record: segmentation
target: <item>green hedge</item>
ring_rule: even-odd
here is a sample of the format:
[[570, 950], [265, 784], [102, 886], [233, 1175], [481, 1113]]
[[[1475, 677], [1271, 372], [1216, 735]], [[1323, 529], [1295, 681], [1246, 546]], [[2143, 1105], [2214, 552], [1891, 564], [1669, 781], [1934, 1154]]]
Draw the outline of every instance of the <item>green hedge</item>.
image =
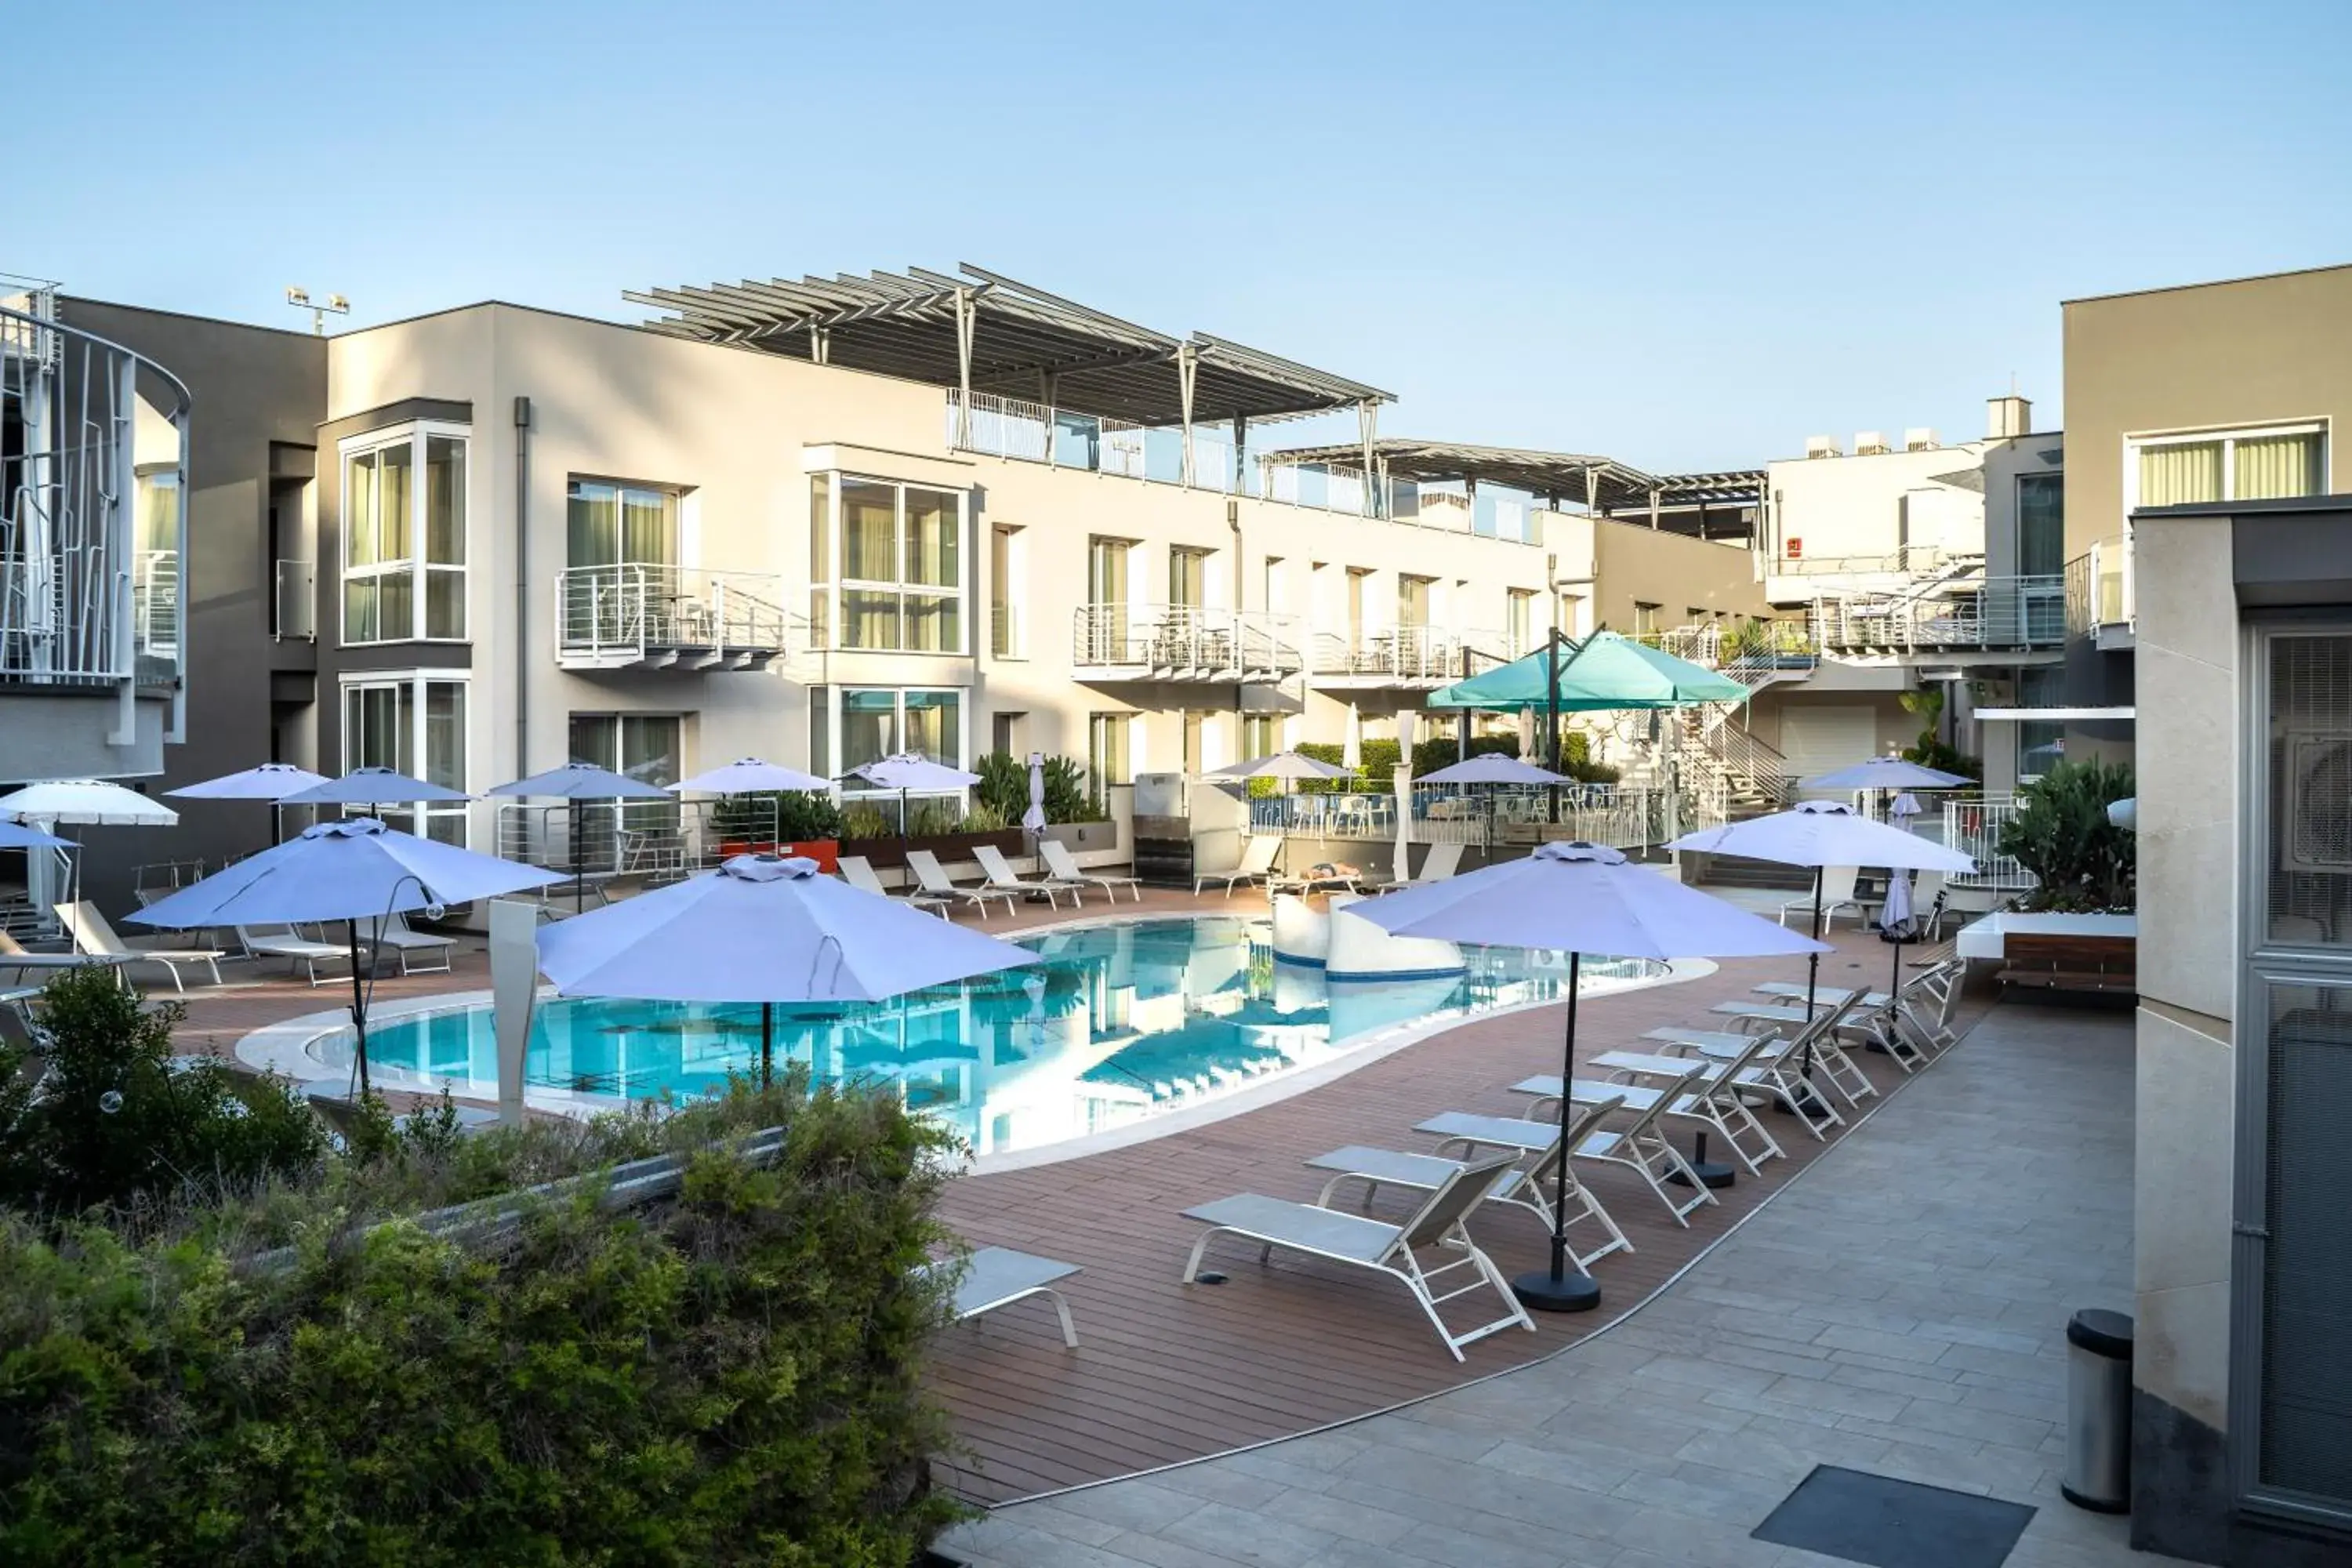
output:
[[[1298, 781], [1295, 792], [1305, 794], [1386, 791], [1402, 754], [1400, 743], [1392, 738], [1365, 739], [1360, 744], [1360, 765], [1351, 780]], [[1561, 739], [1562, 773], [1586, 782], [1615, 782], [1617, 770], [1590, 762], [1589, 736], [1564, 727]], [[1414, 745], [1412, 773], [1417, 778], [1461, 759], [1454, 735], [1448, 733], [1420, 738]], [[1473, 737], [1468, 749], [1471, 756], [1496, 753], [1517, 756], [1519, 740], [1514, 735]], [[1337, 765], [1344, 762], [1344, 744], [1305, 742], [1295, 748], [1301, 755]], [[1277, 781], [1253, 781], [1271, 787], [1252, 793], [1281, 793]]]
[[[925, 1345], [944, 1317], [938, 1289], [908, 1278], [937, 1237], [930, 1216], [946, 1135], [909, 1117], [893, 1096], [810, 1092], [798, 1080], [682, 1113], [408, 1142], [373, 1161], [339, 1157], [306, 1184], [274, 1183], [143, 1226], [0, 1215], [0, 1562], [14, 1563], [778, 1563], [816, 1568], [903, 1568], [955, 1511], [923, 1485], [924, 1461], [949, 1436], [919, 1384]], [[635, 1209], [599, 1205], [602, 1177], [522, 1205], [520, 1224], [470, 1241], [383, 1210], [498, 1192], [666, 1148], [681, 1150], [687, 1174], [676, 1197]], [[773, 1163], [746, 1164], [714, 1139], [766, 1124], [788, 1130]]]

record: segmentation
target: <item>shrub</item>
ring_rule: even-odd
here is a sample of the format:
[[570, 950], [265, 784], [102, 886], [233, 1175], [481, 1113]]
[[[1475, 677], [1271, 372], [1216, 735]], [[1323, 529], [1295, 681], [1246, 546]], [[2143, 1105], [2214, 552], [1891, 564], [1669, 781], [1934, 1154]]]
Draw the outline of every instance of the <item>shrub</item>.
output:
[[[600, 1129], [506, 1130], [358, 1171], [334, 1161], [328, 1180], [184, 1213], [143, 1233], [81, 1222], [47, 1236], [17, 1217], [0, 1217], [0, 1343], [10, 1347], [0, 1394], [0, 1560], [14, 1563], [748, 1563], [902, 1568], [955, 1512], [923, 1484], [923, 1461], [948, 1436], [919, 1383], [924, 1346], [943, 1318], [940, 1286], [910, 1274], [937, 1236], [929, 1216], [947, 1139], [886, 1095], [812, 1093], [798, 1080], [661, 1121], [628, 1116]], [[673, 1198], [632, 1207], [601, 1205], [602, 1183], [488, 1207], [520, 1214], [513, 1225], [457, 1229], [428, 1217], [382, 1219], [383, 1203], [520, 1187], [615, 1152], [684, 1150], [684, 1182]], [[751, 1165], [715, 1140], [771, 1124], [785, 1129], [775, 1160]], [[294, 1245], [257, 1258], [254, 1242], [280, 1235]]]
[[847, 805], [842, 810], [841, 837], [845, 840], [869, 840], [898, 837], [898, 826], [895, 816], [874, 805], [861, 802]]
[[1946, 693], [1939, 688], [1929, 687], [1902, 693], [1899, 700], [1906, 710], [1923, 720], [1923, 728], [1913, 743], [1901, 750], [1902, 760], [1974, 780], [1982, 778], [1981, 760], [1967, 755], [1941, 739], [1939, 723], [1947, 704]]
[[953, 831], [967, 833], [983, 833], [1002, 831], [1011, 825], [1004, 814], [983, 801], [975, 805], [961, 816]]
[[1997, 848], [2035, 876], [2038, 884], [2024, 902], [2027, 908], [2039, 910], [2089, 912], [2132, 909], [2136, 900], [2135, 839], [2131, 832], [2108, 821], [2107, 805], [2135, 794], [2133, 771], [2128, 765], [2105, 763], [2095, 758], [2062, 763], [2018, 791], [2016, 814], [2003, 827]]
[[[1087, 789], [1086, 768], [1068, 758], [1056, 755], [1045, 758], [1045, 807], [1048, 824], [1102, 820], [1103, 812]], [[974, 767], [982, 781], [976, 789], [978, 801], [1002, 815], [1006, 823], [1017, 823], [1029, 808], [1027, 759], [1003, 752], [991, 752], [982, 757]]]
[[[1365, 739], [1360, 745], [1361, 764], [1351, 780], [1300, 781], [1293, 787], [1300, 794], [1353, 793], [1388, 790], [1402, 752], [1397, 740]], [[1584, 732], [1569, 729], [1564, 722], [1561, 734], [1562, 773], [1582, 782], [1612, 783], [1618, 778], [1617, 770], [1590, 762], [1590, 739]], [[1417, 777], [1459, 760], [1455, 740], [1450, 735], [1422, 737], [1414, 746], [1413, 773]], [[1517, 755], [1517, 736], [1474, 737], [1469, 747], [1470, 756], [1496, 753]], [[1334, 764], [1344, 762], [1344, 745], [1307, 742], [1294, 748], [1303, 755]], [[1271, 785], [1267, 793], [1280, 793], [1278, 781], [1252, 781]]]

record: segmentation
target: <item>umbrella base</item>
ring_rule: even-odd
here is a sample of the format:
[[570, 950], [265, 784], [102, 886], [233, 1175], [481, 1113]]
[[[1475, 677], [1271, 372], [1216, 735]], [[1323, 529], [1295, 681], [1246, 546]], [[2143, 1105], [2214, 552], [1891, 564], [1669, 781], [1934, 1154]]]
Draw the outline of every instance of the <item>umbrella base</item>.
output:
[[[1700, 1184], [1709, 1189], [1720, 1190], [1733, 1186], [1737, 1179], [1737, 1170], [1729, 1164], [1715, 1162], [1694, 1161], [1691, 1165]], [[1691, 1184], [1689, 1177], [1679, 1170], [1669, 1174], [1664, 1179], [1670, 1184], [1686, 1187]]]
[[1597, 1308], [1601, 1300], [1601, 1289], [1597, 1282], [1580, 1271], [1570, 1272], [1557, 1279], [1547, 1270], [1520, 1275], [1510, 1281], [1513, 1293], [1525, 1307], [1537, 1311], [1565, 1313], [1587, 1311]]

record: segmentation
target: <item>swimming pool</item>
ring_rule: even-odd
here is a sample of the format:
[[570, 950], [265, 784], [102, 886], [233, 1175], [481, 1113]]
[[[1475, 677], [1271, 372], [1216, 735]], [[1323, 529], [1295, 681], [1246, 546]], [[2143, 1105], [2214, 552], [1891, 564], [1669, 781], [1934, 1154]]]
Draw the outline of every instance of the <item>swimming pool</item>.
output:
[[[1518, 950], [1468, 949], [1466, 973], [1394, 982], [1329, 982], [1319, 969], [1275, 963], [1265, 917], [1218, 916], [1123, 921], [1021, 939], [1043, 957], [1040, 965], [871, 1004], [777, 1012], [774, 1049], [832, 1081], [876, 1080], [896, 1086], [910, 1105], [945, 1120], [981, 1154], [1025, 1150], [1102, 1131], [1338, 1057], [1396, 1027], [1564, 996], [1567, 967], [1563, 955]], [[754, 1006], [587, 999], [542, 1002], [536, 1013], [524, 1070], [528, 1086], [605, 1097], [687, 1099], [713, 1091], [759, 1061], [760, 1010]], [[370, 1029], [370, 1062], [494, 1098], [497, 1073], [492, 1010], [473, 1005], [387, 1021]], [[1587, 993], [1660, 977], [1665, 965], [1587, 957], [1581, 969]]]

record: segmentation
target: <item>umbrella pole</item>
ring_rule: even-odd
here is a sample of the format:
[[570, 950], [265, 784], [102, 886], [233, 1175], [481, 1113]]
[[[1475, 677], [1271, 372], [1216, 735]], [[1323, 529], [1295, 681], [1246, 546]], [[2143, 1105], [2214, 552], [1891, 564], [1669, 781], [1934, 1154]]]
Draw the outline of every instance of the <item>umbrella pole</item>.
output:
[[366, 1048], [365, 998], [362, 984], [355, 917], [346, 921], [352, 992], [352, 1012], [355, 1037], [355, 1050], [360, 1096], [363, 1101], [370, 1092]]
[[770, 1088], [772, 1081], [772, 1003], [764, 1001], [761, 1005], [761, 1083], [763, 1089]]
[[1561, 1074], [1562, 1083], [1559, 1111], [1560, 1137], [1552, 1204], [1553, 1224], [1548, 1272], [1524, 1274], [1511, 1281], [1514, 1294], [1524, 1306], [1537, 1310], [1559, 1312], [1588, 1311], [1598, 1306], [1601, 1296], [1599, 1286], [1580, 1266], [1570, 1271], [1565, 1208], [1570, 1179], [1567, 1138], [1572, 1112], [1569, 1089], [1573, 1077], [1581, 953], [1571, 952]]

